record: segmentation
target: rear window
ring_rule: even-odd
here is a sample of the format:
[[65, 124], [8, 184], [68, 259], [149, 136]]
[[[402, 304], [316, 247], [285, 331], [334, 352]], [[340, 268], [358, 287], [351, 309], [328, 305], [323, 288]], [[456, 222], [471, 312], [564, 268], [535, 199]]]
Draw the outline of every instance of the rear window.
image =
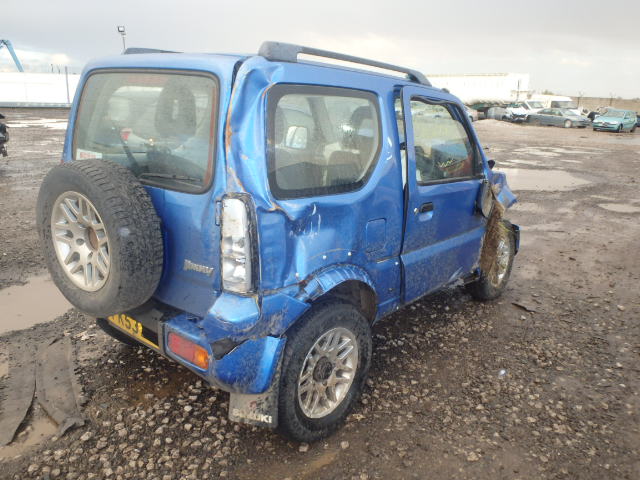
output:
[[269, 178], [271, 190], [277, 198], [292, 198], [325, 195], [356, 190], [365, 184], [376, 162], [380, 148], [381, 127], [377, 98], [373, 93], [350, 89], [312, 86], [278, 85], [269, 94], [269, 125], [268, 144]]
[[198, 193], [207, 187], [212, 177], [216, 104], [218, 95], [217, 81], [211, 76], [197, 74], [154, 72], [125, 72], [120, 71], [91, 74], [83, 90], [75, 128], [73, 154], [75, 160], [94, 158], [112, 160], [129, 168], [142, 182], [172, 189]]

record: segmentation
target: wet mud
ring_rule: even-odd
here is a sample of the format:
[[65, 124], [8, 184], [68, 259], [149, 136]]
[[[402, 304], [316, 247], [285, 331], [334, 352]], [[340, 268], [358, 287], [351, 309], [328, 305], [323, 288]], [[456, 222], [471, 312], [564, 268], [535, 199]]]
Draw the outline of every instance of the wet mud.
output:
[[46, 322], [63, 314], [72, 306], [61, 293], [47, 274], [29, 278], [24, 285], [16, 285], [0, 290], [0, 335], [13, 330], [19, 330], [31, 327], [39, 323]]
[[[625, 210], [639, 206], [640, 162], [640, 133], [619, 135], [581, 130], [524, 126], [486, 120], [473, 124], [498, 168], [512, 169], [508, 180], [521, 202], [505, 216], [521, 227], [521, 251], [517, 254], [508, 288], [498, 301], [483, 303], [472, 301], [462, 288], [450, 289], [407, 306], [373, 328], [374, 358], [361, 399], [343, 427], [330, 438], [312, 445], [296, 445], [269, 431], [227, 422], [228, 394], [209, 387], [184, 368], [145, 349], [122, 346], [96, 328], [93, 320], [72, 309], [57, 317], [53, 309], [46, 322], [0, 335], [0, 402], [7, 383], [7, 353], [10, 345], [34, 345], [45, 339], [68, 337], [76, 350], [76, 371], [87, 402], [81, 409], [88, 423], [58, 439], [39, 406], [31, 408], [13, 443], [0, 450], [0, 478], [228, 478], [250, 480], [318, 478], [337, 479], [586, 479], [636, 479], [640, 474], [640, 381], [636, 370], [640, 344], [638, 285], [640, 281], [640, 256], [635, 254], [640, 236], [638, 213]], [[38, 182], [59, 157], [63, 131], [35, 124], [12, 131], [16, 154], [0, 162], [0, 293], [44, 272], [32, 219]], [[65, 120], [59, 111], [32, 113], [36, 119]], [[16, 119], [31, 121], [24, 112], [15, 111]]]

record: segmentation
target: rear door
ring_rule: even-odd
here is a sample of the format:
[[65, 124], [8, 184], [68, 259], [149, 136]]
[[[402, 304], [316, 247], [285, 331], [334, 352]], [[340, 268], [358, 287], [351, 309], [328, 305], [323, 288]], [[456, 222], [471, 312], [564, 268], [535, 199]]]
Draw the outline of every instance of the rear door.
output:
[[543, 109], [536, 115], [538, 123], [541, 125], [549, 125], [552, 117], [551, 116], [551, 109]]
[[480, 154], [477, 144], [460, 106], [429, 97], [431, 91], [416, 87], [405, 87], [402, 92], [406, 134], [408, 201], [405, 237], [401, 256], [404, 270], [404, 301], [409, 302], [472, 272], [478, 260], [485, 223], [482, 217], [476, 213], [476, 201], [483, 177]]
[[202, 316], [211, 305], [220, 286], [219, 263], [219, 227], [216, 222], [215, 199], [221, 192], [221, 183], [214, 185], [214, 173], [221, 163], [215, 161], [219, 96], [226, 95], [226, 88], [222, 93], [218, 75], [193, 70], [131, 69], [97, 70], [88, 77], [83, 90], [74, 136], [73, 159], [98, 158], [116, 162], [128, 168], [147, 189], [162, 223], [164, 246], [163, 274], [154, 298], [170, 305]]

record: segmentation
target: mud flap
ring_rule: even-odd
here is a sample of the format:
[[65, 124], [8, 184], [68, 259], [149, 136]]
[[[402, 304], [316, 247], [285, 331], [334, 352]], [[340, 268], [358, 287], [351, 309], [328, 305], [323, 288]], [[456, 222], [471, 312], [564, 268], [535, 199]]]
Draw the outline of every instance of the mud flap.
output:
[[80, 411], [80, 406], [85, 401], [75, 373], [72, 346], [68, 336], [54, 341], [39, 350], [36, 361], [36, 396], [38, 401], [59, 426], [58, 435], [63, 435], [69, 428], [85, 425], [85, 420]]
[[271, 385], [267, 391], [261, 394], [248, 394], [230, 393], [229, 418], [231, 421], [271, 428], [277, 427], [278, 423], [278, 402], [280, 379], [280, 367], [278, 367]]
[[9, 363], [9, 374], [4, 392], [5, 398], [0, 404], [0, 447], [11, 443], [17, 430], [22, 423], [32, 403], [35, 387], [35, 361], [33, 355], [32, 348], [23, 345], [10, 348]]

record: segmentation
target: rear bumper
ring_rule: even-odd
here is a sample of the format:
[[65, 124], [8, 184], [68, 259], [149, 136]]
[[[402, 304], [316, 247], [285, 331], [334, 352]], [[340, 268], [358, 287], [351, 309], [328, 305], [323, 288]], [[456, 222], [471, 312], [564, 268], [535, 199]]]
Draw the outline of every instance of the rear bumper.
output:
[[[157, 345], [142, 343], [165, 356], [183, 365], [216, 387], [232, 393], [257, 394], [265, 392], [271, 384], [275, 376], [286, 341], [283, 335], [289, 326], [310, 306], [282, 292], [260, 298], [256, 297], [244, 297], [223, 292], [203, 318], [171, 309], [152, 301], [145, 306], [125, 314], [142, 324], [145, 331], [154, 332]], [[208, 368], [203, 369], [172, 352], [168, 345], [168, 337], [171, 332], [207, 350], [210, 359]]]
[[[226, 391], [235, 393], [256, 394], [265, 392], [270, 386], [275, 374], [286, 340], [281, 337], [268, 336], [252, 339], [248, 339], [236, 344], [230, 343], [232, 347], [229, 352], [218, 358], [214, 351], [214, 342], [210, 342], [203, 333], [203, 320], [194, 322], [184, 314], [171, 320], [163, 325], [163, 346], [165, 355], [188, 368], [211, 384]], [[202, 369], [178, 356], [168, 348], [168, 335], [172, 332], [201, 346], [207, 350], [211, 361], [207, 370]]]

